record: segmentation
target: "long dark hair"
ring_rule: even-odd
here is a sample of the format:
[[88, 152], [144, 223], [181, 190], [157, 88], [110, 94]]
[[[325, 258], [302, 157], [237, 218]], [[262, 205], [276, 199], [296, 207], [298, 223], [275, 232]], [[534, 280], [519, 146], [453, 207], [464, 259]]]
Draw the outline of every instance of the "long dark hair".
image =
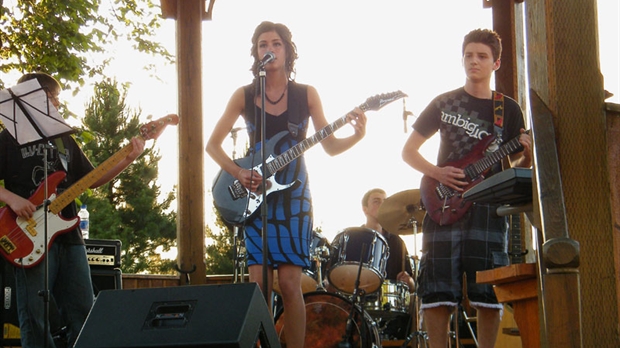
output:
[[253, 34], [252, 39], [251, 55], [254, 59], [251, 70], [256, 78], [258, 75], [258, 70], [259, 62], [262, 57], [258, 57], [258, 39], [260, 35], [266, 32], [275, 31], [280, 37], [285, 45], [286, 53], [286, 64], [285, 64], [289, 80], [295, 80], [292, 76], [295, 72], [295, 67], [294, 69], [295, 62], [298, 57], [296, 45], [292, 40], [292, 34], [288, 27], [280, 23], [275, 23], [268, 21], [264, 21], [258, 25]]

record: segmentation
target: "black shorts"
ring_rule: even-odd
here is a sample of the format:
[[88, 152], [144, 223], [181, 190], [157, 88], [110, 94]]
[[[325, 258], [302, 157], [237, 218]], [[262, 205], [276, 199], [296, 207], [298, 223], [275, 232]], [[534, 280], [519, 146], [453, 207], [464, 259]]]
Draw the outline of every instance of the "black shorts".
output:
[[467, 297], [473, 307], [484, 307], [502, 309], [502, 305], [498, 302], [491, 284], [476, 284], [476, 272], [508, 265], [507, 240], [508, 223], [506, 217], [500, 217], [496, 215], [496, 205], [478, 205], [474, 204], [460, 220], [451, 225], [441, 226], [432, 221], [427, 214], [423, 222], [423, 241], [420, 268], [418, 294], [422, 302], [421, 309], [442, 306], [456, 306], [463, 300], [463, 278], [465, 273]]

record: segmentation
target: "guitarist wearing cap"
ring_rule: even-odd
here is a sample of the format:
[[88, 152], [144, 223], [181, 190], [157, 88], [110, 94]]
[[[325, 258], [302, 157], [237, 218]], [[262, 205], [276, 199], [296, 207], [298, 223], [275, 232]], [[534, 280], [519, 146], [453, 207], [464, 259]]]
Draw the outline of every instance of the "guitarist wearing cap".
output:
[[[38, 293], [45, 289], [45, 262], [27, 264], [28, 258], [20, 258], [13, 260], [16, 285], [18, 314], [20, 325], [21, 347], [45, 347], [44, 341], [51, 347], [56, 347], [51, 332], [66, 326], [66, 345], [72, 347], [93, 304], [94, 296], [84, 242], [80, 231], [77, 227], [77, 206], [72, 200], [61, 212], [61, 221], [70, 222], [72, 218], [75, 223], [67, 228], [53, 240], [49, 247], [48, 257], [50, 301], [58, 307], [61, 322], [58, 328], [51, 324], [46, 326], [44, 299]], [[28, 199], [43, 186], [44, 180], [43, 174], [44, 144], [38, 143], [20, 146], [5, 128], [0, 134], [0, 179], [5, 180], [5, 187], [0, 187], [0, 201], [6, 204], [1, 216], [3, 217], [1, 228], [11, 230], [2, 236], [2, 248], [8, 254], [19, 250], [19, 244], [28, 239], [25, 233], [18, 228], [14, 221], [29, 221], [33, 227], [30, 233], [34, 236], [43, 232], [41, 219], [35, 219], [37, 211], [41, 210], [39, 203]], [[70, 135], [64, 135], [52, 140], [57, 145], [48, 151], [48, 172], [55, 178], [62, 172], [67, 172], [63, 181], [55, 180], [60, 192], [67, 188], [93, 170], [93, 166]], [[115, 165], [111, 167], [95, 182], [90, 187], [95, 188], [108, 182], [120, 173], [144, 151], [144, 140], [137, 137], [130, 140], [134, 148]], [[21, 83], [35, 78], [46, 92], [49, 101], [55, 108], [59, 107], [58, 95], [61, 90], [60, 83], [48, 74], [37, 72], [22, 76], [17, 82]], [[58, 144], [62, 144], [63, 150], [59, 149]], [[42, 249], [37, 255], [45, 254]]]
[[[499, 327], [502, 305], [498, 303], [491, 285], [476, 284], [476, 272], [508, 264], [507, 245], [507, 223], [505, 217], [498, 217], [495, 213], [497, 206], [481, 204], [468, 205], [460, 199], [462, 193], [476, 182], [502, 170], [500, 158], [490, 160], [499, 153], [507, 153], [512, 167], [531, 167], [531, 137], [525, 132], [523, 114], [517, 102], [491, 90], [490, 83], [494, 71], [500, 68], [501, 38], [493, 30], [478, 29], [466, 34], [462, 46], [462, 63], [467, 77], [464, 87], [439, 95], [429, 104], [413, 125], [414, 130], [403, 148], [403, 160], [413, 168], [424, 174], [420, 187], [422, 200], [427, 212], [423, 222], [423, 245], [418, 292], [422, 303], [421, 307], [431, 348], [448, 346], [448, 331], [450, 316], [464, 298], [463, 275], [466, 274], [466, 290], [471, 306], [477, 310], [477, 338], [480, 348], [494, 347]], [[419, 150], [437, 131], [441, 137], [436, 166], [425, 160]], [[495, 155], [486, 153], [496, 150]]]

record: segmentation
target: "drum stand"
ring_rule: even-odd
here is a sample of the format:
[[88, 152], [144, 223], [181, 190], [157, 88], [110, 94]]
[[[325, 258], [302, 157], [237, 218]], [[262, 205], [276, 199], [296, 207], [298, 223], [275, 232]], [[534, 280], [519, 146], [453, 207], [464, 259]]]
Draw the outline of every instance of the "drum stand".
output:
[[[348, 319], [346, 325], [346, 331], [341, 342], [339, 343], [338, 348], [350, 348], [352, 347], [350, 342], [352, 334], [354, 315], [357, 302], [364, 304], [365, 290], [359, 289], [361, 273], [363, 264], [363, 257], [360, 257], [359, 267], [355, 283], [355, 287], [354, 292], [352, 298], [352, 304]], [[366, 327], [364, 324], [365, 316], [364, 310], [364, 306], [362, 304], [360, 307], [360, 320], [362, 324], [360, 326], [360, 347], [362, 338], [366, 336], [364, 331]], [[367, 246], [364, 242], [362, 245], [362, 251], [360, 255], [365, 255], [367, 251]]]
[[465, 307], [464, 309], [460, 304], [453, 313], [452, 318], [453, 331], [449, 331], [449, 348], [463, 348], [467, 346], [461, 341], [460, 332], [460, 320], [462, 320], [467, 327], [470, 335], [472, 336], [471, 339], [475, 347], [479, 347], [478, 341], [476, 335], [476, 333], [472, 325], [473, 322], [476, 322], [477, 318], [475, 317], [469, 317], [466, 312]]
[[325, 292], [327, 291], [324, 285], [322, 270], [322, 262], [328, 262], [329, 258], [329, 248], [323, 246], [315, 248], [318, 250], [311, 250], [312, 254], [311, 261], [316, 263], [317, 277], [317, 284], [316, 291], [321, 291]]
[[[241, 234], [243, 233], [239, 225], [234, 225], [233, 230], [234, 235], [233, 238], [234, 251], [233, 260], [234, 273], [233, 276], [233, 283], [244, 283], [245, 279], [245, 272], [246, 252], [243, 235]], [[233, 160], [237, 158], [236, 153], [237, 133], [242, 130], [246, 127], [236, 127], [238, 128], [233, 128], [230, 132], [233, 143], [232, 158]]]
[[401, 348], [406, 348], [411, 341], [415, 340], [413, 347], [419, 347], [428, 348], [428, 339], [427, 332], [421, 330], [421, 325], [418, 304], [418, 298], [417, 294], [418, 290], [418, 270], [419, 260], [417, 256], [417, 238], [414, 238], [417, 234], [418, 221], [413, 218], [408, 222], [413, 226], [414, 240], [414, 255], [410, 257], [410, 260], [413, 273], [413, 279], [415, 288], [413, 292], [413, 299], [412, 316], [417, 329], [410, 333], [401, 346]]

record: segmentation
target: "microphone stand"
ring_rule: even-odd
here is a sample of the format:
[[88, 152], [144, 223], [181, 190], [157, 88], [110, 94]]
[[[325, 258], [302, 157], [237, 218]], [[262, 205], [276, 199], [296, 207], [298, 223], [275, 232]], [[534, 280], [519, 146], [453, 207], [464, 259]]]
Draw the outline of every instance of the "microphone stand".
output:
[[266, 160], [267, 156], [265, 143], [266, 141], [266, 125], [265, 102], [265, 87], [266, 73], [263, 62], [259, 66], [259, 78], [261, 97], [261, 157], [262, 162], [261, 167], [261, 175], [263, 179], [261, 183], [262, 204], [261, 207], [262, 229], [262, 248], [263, 252], [262, 259], [262, 263], [263, 295], [268, 304], [269, 303], [268, 282], [268, 264], [267, 259], [268, 255], [267, 224], [267, 217], [268, 211], [267, 207], [266, 180]]
[[404, 129], [404, 133], [407, 133], [407, 128], [408, 130], [407, 124], [407, 120], [408, 116], [413, 116], [413, 112], [407, 110], [406, 108], [405, 99], [403, 99], [403, 113]]
[[[346, 325], [345, 335], [343, 337], [342, 341], [339, 343], [338, 348], [351, 348], [351, 339], [353, 324], [353, 317], [358, 296], [364, 296], [365, 291], [359, 289], [363, 260], [360, 261], [360, 263], [356, 279], [352, 305]], [[364, 242], [362, 245], [361, 255], [360, 260], [366, 254], [367, 246]], [[361, 345], [361, 341], [363, 336], [364, 336], [362, 331], [360, 334], [360, 347]], [[363, 308], [362, 313], [360, 320], [363, 321], [364, 317]], [[364, 329], [363, 322], [360, 326]]]
[[39, 296], [43, 297], [44, 307], [44, 346], [45, 348], [49, 347], [48, 331], [50, 331], [49, 314], [50, 308], [49, 269], [48, 253], [49, 251], [48, 238], [48, 222], [47, 213], [49, 204], [48, 181], [48, 149], [53, 145], [48, 141], [44, 147], [44, 194], [45, 198], [43, 202], [44, 224], [44, 250], [45, 255], [43, 260], [44, 264], [44, 289], [39, 291]]

